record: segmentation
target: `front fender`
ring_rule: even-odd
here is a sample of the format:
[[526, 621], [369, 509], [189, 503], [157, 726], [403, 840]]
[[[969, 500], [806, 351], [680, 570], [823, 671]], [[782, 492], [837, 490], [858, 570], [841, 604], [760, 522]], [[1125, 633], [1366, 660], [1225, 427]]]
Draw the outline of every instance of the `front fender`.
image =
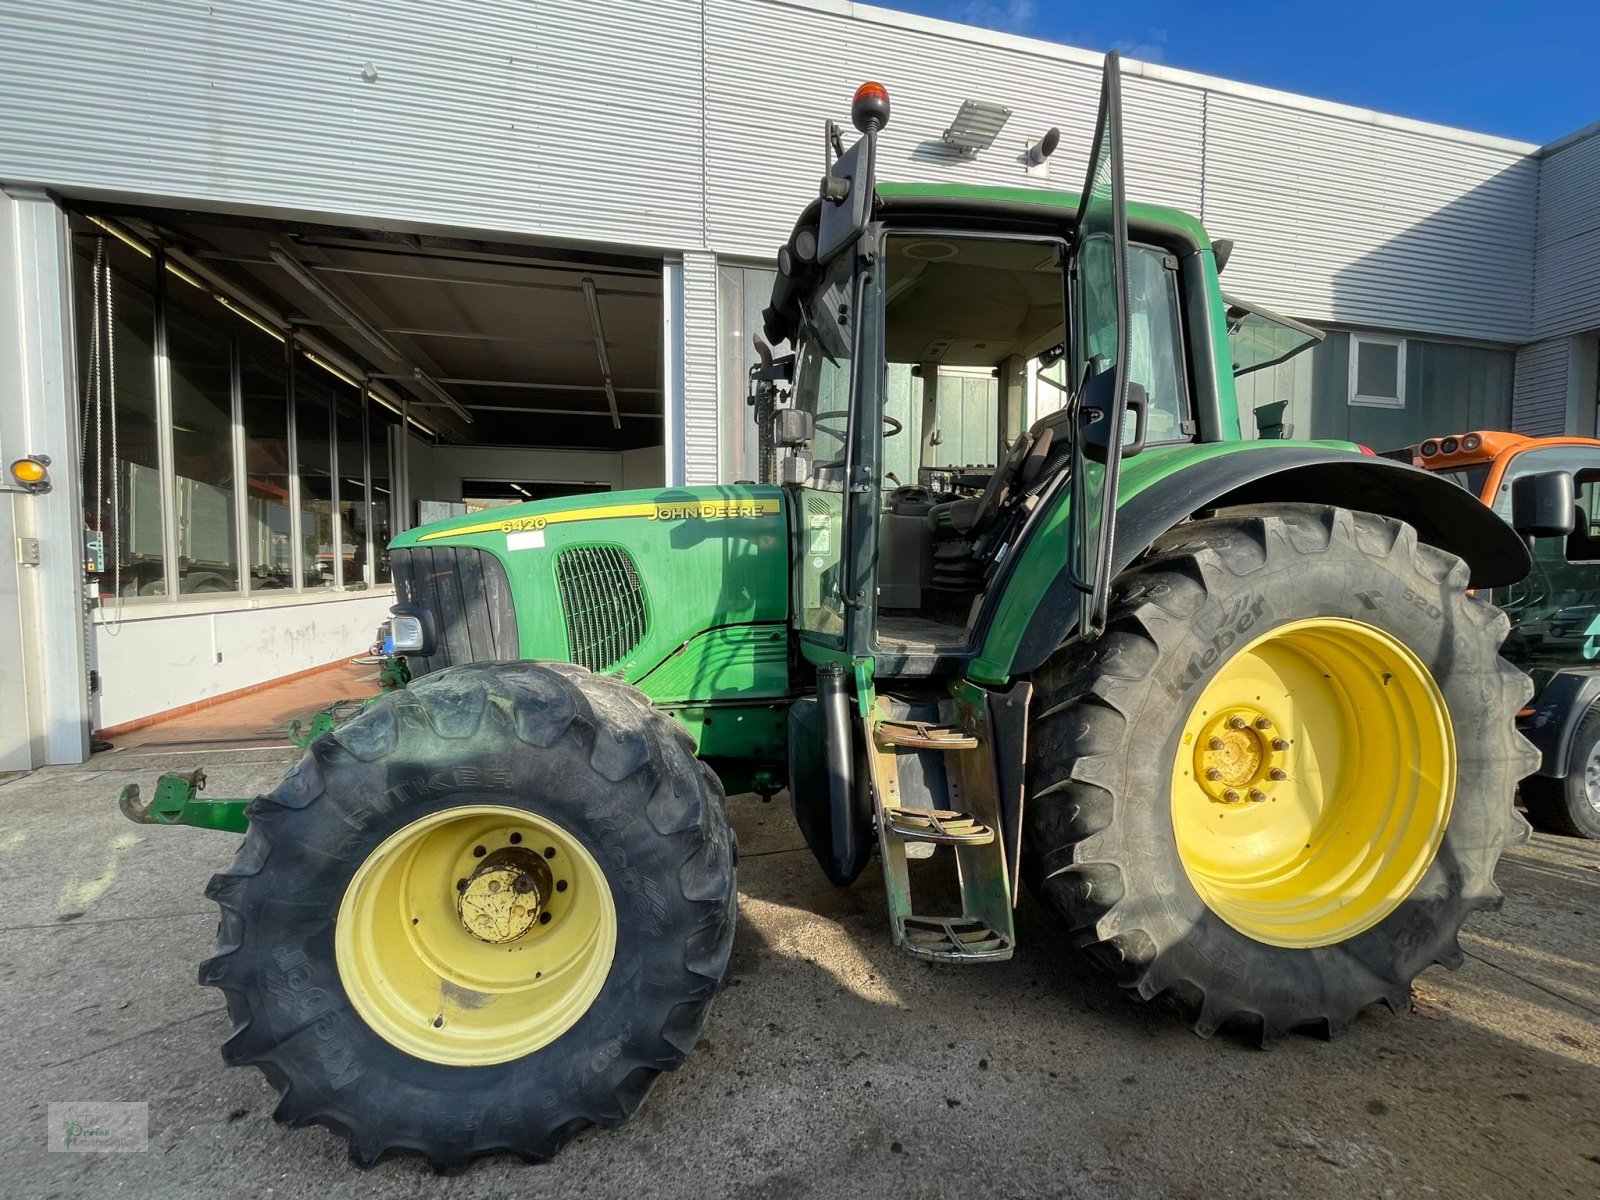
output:
[[[1322, 503], [1399, 518], [1415, 526], [1420, 540], [1461, 557], [1469, 565], [1472, 587], [1489, 588], [1515, 583], [1526, 575], [1531, 563], [1523, 539], [1473, 495], [1446, 479], [1406, 464], [1324, 445], [1291, 445], [1260, 441], [1158, 449], [1138, 471], [1139, 457], [1126, 463], [1110, 565], [1113, 577], [1131, 565], [1158, 537], [1186, 518], [1207, 509], [1276, 502]], [[1077, 594], [1058, 568], [1045, 586], [1032, 592], [1040, 598], [1025, 617], [1008, 658], [1003, 641], [985, 648], [984, 664], [1010, 677], [1034, 671], [1069, 635], [1077, 620]]]
[[1581, 719], [1600, 699], [1600, 667], [1580, 667], [1560, 670], [1541, 688], [1529, 720], [1518, 723], [1521, 731], [1541, 753], [1541, 763], [1537, 774], [1554, 778], [1564, 778], [1570, 773], [1569, 760], [1574, 734]]

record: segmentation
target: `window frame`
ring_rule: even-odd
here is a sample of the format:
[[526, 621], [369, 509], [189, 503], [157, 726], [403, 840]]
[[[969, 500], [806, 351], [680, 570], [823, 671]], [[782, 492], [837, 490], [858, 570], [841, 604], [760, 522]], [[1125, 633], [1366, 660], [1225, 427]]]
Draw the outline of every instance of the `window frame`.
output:
[[[296, 387], [297, 367], [319, 370], [353, 393], [359, 417], [360, 459], [347, 490], [363, 521], [362, 534], [346, 534], [339, 506], [338, 386], [329, 407], [328, 447], [331, 503], [335, 517], [334, 546], [335, 577], [328, 588], [307, 588], [299, 553], [290, 552], [291, 578], [287, 589], [256, 586], [252, 574], [243, 363], [248, 324], [261, 324], [223, 302], [227, 315], [213, 314], [181, 285], [186, 282], [206, 296], [210, 293], [171, 265], [162, 245], [134, 246], [151, 264], [148, 285], [112, 267], [111, 277], [147, 296], [151, 311], [150, 362], [116, 360], [117, 372], [151, 371], [157, 478], [161, 500], [162, 592], [148, 595], [129, 595], [114, 581], [112, 594], [100, 596], [99, 607], [115, 607], [116, 618], [243, 610], [264, 603], [287, 604], [346, 598], [392, 588], [393, 582], [376, 582], [377, 552], [373, 522], [373, 436], [386, 437], [385, 461], [390, 485], [388, 508], [391, 536], [408, 526], [395, 499], [396, 447], [387, 421], [374, 419], [371, 406], [382, 402], [367, 377], [355, 381], [328, 366], [293, 337], [263, 330], [282, 356], [284, 372], [283, 408], [291, 532], [301, 530], [299, 427]], [[232, 517], [228, 524], [234, 543], [235, 588], [211, 595], [184, 591], [180, 535], [181, 512], [174, 435], [175, 406], [170, 324], [176, 310], [226, 345], [229, 379], [226, 412], [229, 430], [217, 444], [225, 445], [232, 476]], [[74, 347], [81, 347], [85, 338], [76, 252], [69, 261]], [[367, 553], [360, 580], [344, 582], [343, 550], [363, 543]], [[87, 404], [82, 378], [75, 387], [77, 405]], [[109, 239], [119, 236], [107, 228], [97, 232], [85, 228], [82, 232]], [[275, 353], [264, 340], [258, 350], [264, 358]], [[114, 579], [121, 569], [120, 562], [107, 562]], [[105, 447], [96, 442], [93, 453], [106, 454]], [[402, 403], [401, 430], [407, 429]], [[404, 455], [404, 433], [398, 443]]]
[[[1406, 378], [1407, 338], [1394, 336], [1351, 332], [1350, 336], [1349, 373], [1347, 391], [1347, 406], [1380, 408], [1399, 411], [1406, 408]], [[1394, 347], [1397, 352], [1395, 397], [1365, 395], [1359, 392], [1359, 368], [1360, 346], [1368, 344]]]

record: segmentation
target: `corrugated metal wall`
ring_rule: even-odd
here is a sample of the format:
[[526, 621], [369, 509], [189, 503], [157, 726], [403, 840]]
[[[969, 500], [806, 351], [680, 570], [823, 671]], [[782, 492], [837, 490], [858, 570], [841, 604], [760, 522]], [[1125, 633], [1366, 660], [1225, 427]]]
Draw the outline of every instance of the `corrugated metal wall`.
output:
[[[835, 0], [488, 1], [467, 11], [411, 0], [234, 0], [226, 5], [98, 0], [35, 0], [0, 12], [0, 178], [78, 192], [693, 252], [767, 259], [817, 186], [823, 118], [847, 119], [850, 91], [864, 77], [884, 80], [895, 99], [881, 167], [883, 176], [1076, 189], [1089, 143], [1100, 74], [1097, 54]], [[1311, 320], [1514, 343], [1600, 322], [1600, 138], [1587, 138], [1538, 160], [1532, 148], [1129, 61], [1124, 76], [1130, 195], [1195, 211], [1217, 235], [1236, 239], [1229, 288]], [[1015, 110], [997, 145], [970, 161], [949, 156], [938, 139], [964, 97], [1005, 103]], [[1063, 135], [1048, 178], [1024, 173], [1023, 143], [1055, 124]], [[687, 372], [689, 403], [715, 405], [715, 358]], [[688, 319], [710, 323], [685, 335], [694, 348], [714, 348], [716, 309], [707, 292]], [[694, 288], [706, 287], [706, 257], [690, 265]]]
[[1286, 107], [1282, 104], [1213, 93], [1207, 98], [1204, 220], [1213, 235], [1238, 239], [1227, 273], [1229, 290], [1305, 318], [1515, 342], [1526, 338], [1532, 295], [1533, 210], [1539, 165], [1523, 151], [1502, 149]]
[[[1100, 74], [1097, 54], [829, 0], [619, 0], [606, 4], [490, 0], [467, 11], [409, 0], [237, 0], [227, 5], [96, 0], [36, 0], [0, 16], [0, 178], [128, 194], [740, 255], [769, 256], [816, 187], [824, 117], [846, 120], [853, 85], [870, 76], [888, 84], [896, 107], [883, 144], [883, 176], [1076, 189], [1091, 137]], [[1130, 195], [1194, 211], [1239, 244], [1229, 283], [1304, 317], [1518, 341], [1525, 337], [1531, 298], [1531, 226], [1538, 169], [1527, 148], [1129, 62], [1124, 82]], [[1015, 110], [997, 145], [970, 161], [950, 156], [938, 139], [964, 97], [1004, 103]], [[1055, 124], [1063, 135], [1048, 178], [1025, 174], [1024, 142]]]
[[1514, 429], [1525, 434], [1559, 434], [1565, 431], [1567, 390], [1571, 342], [1566, 338], [1557, 338], [1522, 346], [1517, 353], [1513, 410]]
[[1533, 327], [1538, 338], [1600, 329], [1600, 127], [1586, 136], [1541, 157], [1540, 186]]
[[[1514, 342], [1527, 337], [1532, 299], [1533, 216], [1539, 177], [1531, 146], [1410, 123], [1128, 63], [1124, 83], [1129, 192], [1134, 199], [1174, 205], [1201, 216], [1215, 235], [1236, 238], [1229, 288], [1310, 319]], [[864, 77], [883, 80], [894, 99], [894, 114], [880, 148], [882, 176], [1077, 189], [1092, 136], [1099, 77], [1099, 58], [1056, 45], [964, 31], [857, 6], [830, 9], [778, 0], [710, 0], [707, 11], [707, 240], [723, 252], [766, 256], [787, 234], [795, 214], [813, 197], [821, 166], [820, 124], [826, 116], [845, 121], [852, 87]], [[1005, 104], [1015, 111], [995, 146], [969, 161], [947, 155], [937, 141], [964, 97]], [[776, 47], [825, 46], [829, 52], [779, 88], [756, 91], [758, 115], [750, 119], [751, 65]], [[1025, 142], [1053, 124], [1063, 133], [1049, 179], [1027, 175], [1020, 160]]]
[[[830, 116], [844, 126], [848, 141], [856, 136], [848, 125], [850, 97], [861, 80], [883, 81], [892, 96], [893, 116], [880, 144], [880, 177], [1078, 190], [1085, 170], [1101, 81], [1097, 55], [904, 17], [863, 6], [793, 4], [777, 0], [708, 0], [706, 97], [707, 241], [726, 253], [768, 257], [787, 236], [798, 213], [815, 195], [823, 164], [822, 125]], [[1136, 199], [1198, 211], [1201, 202], [1201, 91], [1139, 78], [1135, 70], [1125, 81], [1129, 190]], [[967, 97], [1002, 104], [1014, 110], [995, 145], [971, 160], [944, 149], [939, 138]], [[1062, 131], [1049, 176], [1024, 173], [1024, 145], [1054, 125]], [[786, 72], [773, 56], [804, 55], [803, 70]]]
[[130, 0], [40, 0], [3, 8], [0, 40], [0, 179], [127, 194], [539, 235], [664, 246], [701, 244], [701, 7], [695, 0], [540, 1], [486, 0], [467, 9], [415, 0], [233, 0], [229, 4], [135, 3]]

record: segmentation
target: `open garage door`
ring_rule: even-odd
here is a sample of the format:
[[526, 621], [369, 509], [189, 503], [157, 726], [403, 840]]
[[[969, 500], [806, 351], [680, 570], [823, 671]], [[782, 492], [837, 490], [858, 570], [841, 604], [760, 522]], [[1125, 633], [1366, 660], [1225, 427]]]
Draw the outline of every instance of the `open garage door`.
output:
[[416, 520], [416, 500], [461, 502], [463, 479], [502, 479], [564, 487], [592, 481], [614, 488], [662, 483], [661, 260], [647, 256], [509, 244], [497, 241], [301, 224], [173, 211], [85, 209], [78, 225], [82, 253], [107, 226], [159, 250], [170, 266], [169, 295], [192, 304], [207, 290], [291, 341], [297, 351], [370, 390], [371, 400], [397, 421], [401, 410], [419, 446], [409, 466], [411, 508], [402, 523]]

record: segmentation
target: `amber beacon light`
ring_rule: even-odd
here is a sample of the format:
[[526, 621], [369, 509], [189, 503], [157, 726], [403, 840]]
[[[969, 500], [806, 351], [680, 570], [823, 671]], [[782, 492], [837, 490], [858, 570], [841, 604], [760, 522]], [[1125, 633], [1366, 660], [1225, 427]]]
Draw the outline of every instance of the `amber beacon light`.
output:
[[879, 82], [865, 82], [859, 86], [854, 95], [851, 109], [852, 123], [861, 133], [876, 132], [886, 127], [890, 114], [890, 99], [886, 88]]

